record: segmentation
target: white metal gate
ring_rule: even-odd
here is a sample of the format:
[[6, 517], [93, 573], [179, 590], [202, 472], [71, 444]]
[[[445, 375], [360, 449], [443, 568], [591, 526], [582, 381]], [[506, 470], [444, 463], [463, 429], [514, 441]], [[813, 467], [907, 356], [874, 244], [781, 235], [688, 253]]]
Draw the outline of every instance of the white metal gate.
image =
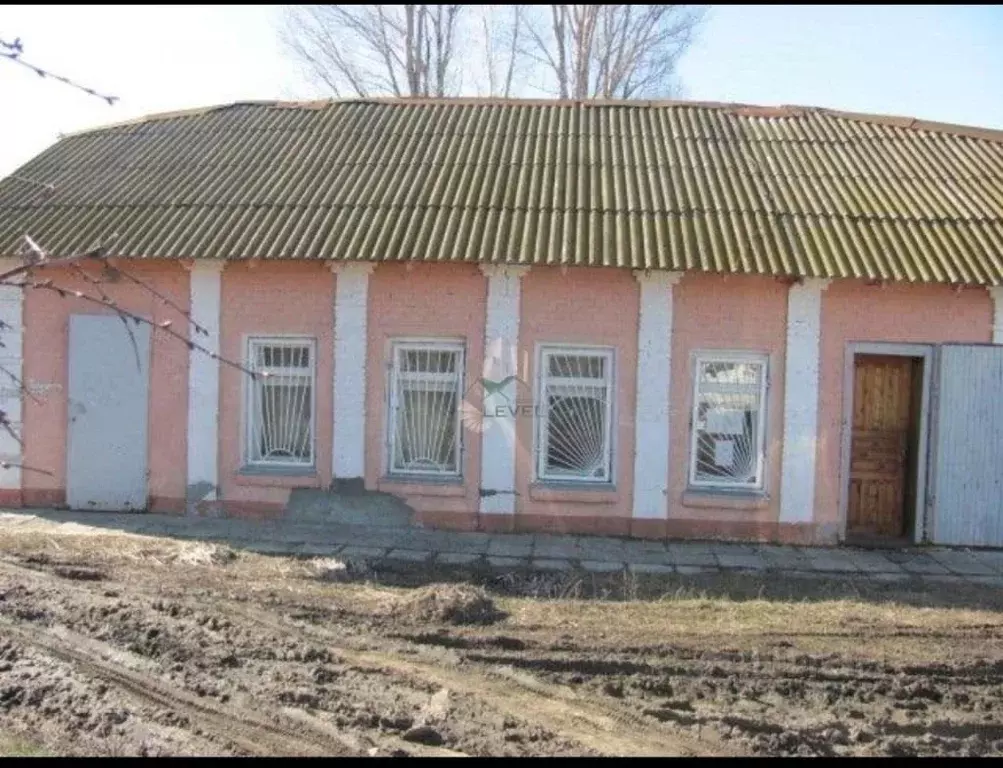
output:
[[929, 538], [933, 543], [949, 545], [1003, 547], [1003, 346], [950, 344], [939, 347], [939, 361], [934, 399], [935, 429], [931, 458], [931, 499]]
[[129, 322], [128, 328], [117, 315], [71, 315], [69, 327], [69, 366], [67, 452], [67, 503], [71, 508], [111, 511], [144, 509], [147, 502], [147, 436], [150, 342], [150, 327]]

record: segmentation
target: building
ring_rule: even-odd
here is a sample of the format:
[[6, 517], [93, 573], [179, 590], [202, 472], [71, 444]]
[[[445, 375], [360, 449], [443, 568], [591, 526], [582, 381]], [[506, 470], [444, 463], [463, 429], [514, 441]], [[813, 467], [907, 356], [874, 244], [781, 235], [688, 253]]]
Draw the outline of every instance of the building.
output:
[[[365, 489], [399, 495], [427, 526], [490, 530], [552, 530], [653, 537], [740, 538], [823, 543], [874, 538], [908, 541], [936, 538], [935, 492], [934, 443], [952, 431], [936, 428], [945, 348], [975, 356], [1003, 339], [1003, 132], [811, 108], [684, 103], [370, 99], [303, 103], [245, 103], [156, 116], [65, 137], [0, 183], [0, 249], [12, 260], [25, 233], [56, 258], [105, 245], [112, 263], [34, 268], [35, 289], [0, 288], [5, 367], [28, 384], [6, 388], [6, 412], [21, 425], [23, 444], [2, 435], [11, 467], [0, 476], [4, 504], [281, 518], [294, 489]], [[954, 401], [952, 423], [1003, 428], [989, 390], [967, 407]], [[145, 325], [129, 324], [102, 305], [103, 297], [190, 337], [217, 359]], [[997, 525], [1003, 490], [981, 487], [983, 527]], [[269, 374], [252, 378], [237, 365]]]

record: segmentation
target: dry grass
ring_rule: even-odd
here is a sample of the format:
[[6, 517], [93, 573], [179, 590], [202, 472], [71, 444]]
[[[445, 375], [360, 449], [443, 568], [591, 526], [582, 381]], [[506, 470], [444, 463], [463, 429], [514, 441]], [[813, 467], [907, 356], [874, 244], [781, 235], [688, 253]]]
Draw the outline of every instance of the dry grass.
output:
[[196, 542], [182, 544], [174, 556], [174, 561], [183, 564], [193, 566], [202, 566], [225, 565], [237, 559], [237, 553], [233, 550], [226, 546], [214, 543]]
[[[639, 580], [628, 573], [606, 581], [575, 573], [507, 575], [491, 580], [497, 608], [508, 612], [507, 631], [594, 637], [600, 645], [689, 644], [725, 643], [734, 647], [754, 647], [790, 637], [801, 648], [901, 658], [936, 655], [954, 658], [980, 653], [979, 643], [965, 640], [980, 631], [1003, 631], [1000, 591], [984, 588], [979, 599], [966, 599], [960, 585], [878, 587], [861, 582], [851, 584], [820, 580], [805, 584], [771, 576], [710, 577], [698, 583], [691, 579]], [[367, 564], [333, 558], [296, 559], [235, 552], [222, 544], [181, 541], [95, 530], [63, 532], [57, 527], [31, 529], [20, 526], [0, 532], [0, 552], [21, 557], [40, 554], [93, 567], [165, 568], [166, 589], [238, 584], [252, 594], [293, 594], [367, 616], [407, 611], [418, 620], [451, 622], [491, 602], [489, 594], [465, 584], [410, 589], [381, 585]]]
[[19, 735], [4, 732], [0, 731], [0, 756], [5, 757], [42, 757], [55, 756], [43, 747], [30, 741]]
[[389, 613], [396, 617], [411, 621], [447, 623], [456, 625], [471, 624], [490, 624], [501, 619], [503, 615], [497, 608], [493, 600], [483, 589], [462, 584], [434, 584], [394, 597], [389, 606]]
[[721, 645], [750, 648], [773, 644], [780, 638], [796, 641], [797, 646], [807, 651], [838, 651], [855, 656], [880, 657], [902, 660], [935, 656], [956, 658], [983, 653], [985, 648], [958, 641], [968, 633], [976, 633], [992, 628], [1003, 629], [1003, 615], [995, 611], [916, 607], [895, 603], [877, 603], [853, 600], [808, 601], [796, 602], [763, 599], [735, 601], [719, 597], [698, 596], [683, 590], [657, 601], [601, 602], [590, 600], [543, 601], [519, 598], [504, 599], [501, 604], [511, 614], [507, 625], [543, 635], [556, 633], [591, 638], [604, 647], [669, 643], [698, 646]]

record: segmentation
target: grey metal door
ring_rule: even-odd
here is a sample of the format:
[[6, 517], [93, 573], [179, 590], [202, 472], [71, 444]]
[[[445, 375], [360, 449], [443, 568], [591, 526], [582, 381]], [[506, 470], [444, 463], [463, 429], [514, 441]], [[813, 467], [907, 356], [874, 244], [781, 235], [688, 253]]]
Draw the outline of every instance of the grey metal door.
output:
[[150, 338], [150, 327], [128, 321], [128, 328], [118, 316], [98, 315], [72, 315], [70, 319], [67, 454], [67, 502], [71, 508], [116, 511], [143, 509], [147, 503], [147, 438]]
[[941, 347], [935, 399], [936, 429], [932, 455], [932, 503], [930, 537], [933, 543], [949, 545], [1003, 547], [1003, 346], [983, 345], [945, 345]]

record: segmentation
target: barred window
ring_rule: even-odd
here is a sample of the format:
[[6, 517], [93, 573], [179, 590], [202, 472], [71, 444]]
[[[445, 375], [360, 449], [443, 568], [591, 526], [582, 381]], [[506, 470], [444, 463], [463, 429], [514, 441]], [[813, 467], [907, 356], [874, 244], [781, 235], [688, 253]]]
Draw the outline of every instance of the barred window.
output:
[[542, 480], [573, 480], [591, 482], [611, 482], [612, 442], [611, 438], [613, 350], [566, 348], [553, 346], [541, 349], [537, 449], [537, 475]]
[[764, 404], [767, 379], [767, 358], [760, 355], [737, 356], [697, 355], [696, 360], [691, 446], [690, 485], [695, 486], [758, 489], [763, 487], [765, 412]]
[[251, 338], [248, 343], [247, 367], [259, 375], [249, 382], [246, 409], [247, 438], [245, 462], [251, 465], [314, 466], [314, 420], [315, 354], [313, 340]]
[[389, 463], [390, 473], [433, 476], [456, 476], [460, 475], [461, 432], [459, 423], [464, 361], [464, 349], [462, 343], [398, 341], [394, 343], [390, 386]]

